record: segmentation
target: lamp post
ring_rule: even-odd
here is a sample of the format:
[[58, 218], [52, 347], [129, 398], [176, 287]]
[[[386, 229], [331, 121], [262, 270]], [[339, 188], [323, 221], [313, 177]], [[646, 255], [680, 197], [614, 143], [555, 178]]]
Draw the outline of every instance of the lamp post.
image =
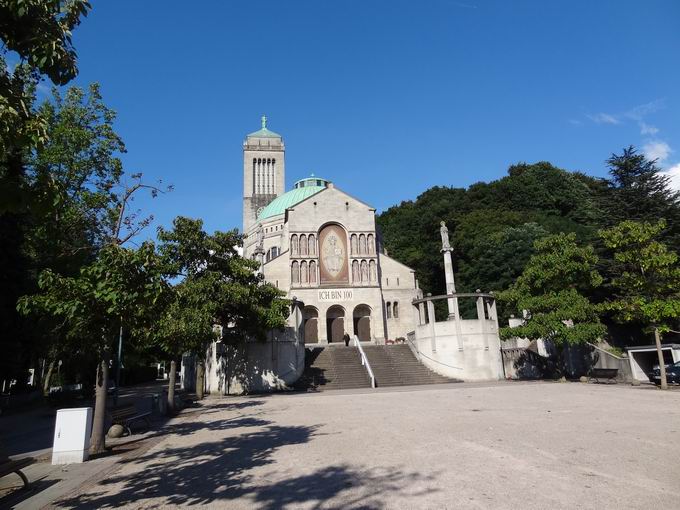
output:
[[119, 332], [118, 355], [117, 361], [116, 372], [116, 388], [114, 394], [114, 405], [117, 405], [118, 397], [119, 396], [120, 380], [121, 366], [122, 354], [123, 332], [122, 321], [121, 319], [121, 324]]

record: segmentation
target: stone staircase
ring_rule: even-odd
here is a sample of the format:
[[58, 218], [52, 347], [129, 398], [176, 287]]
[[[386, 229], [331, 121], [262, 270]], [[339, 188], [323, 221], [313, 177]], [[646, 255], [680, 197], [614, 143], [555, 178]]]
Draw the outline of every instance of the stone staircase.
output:
[[365, 368], [361, 363], [360, 356], [357, 347], [336, 346], [307, 348], [305, 352], [305, 369], [302, 376], [293, 386], [295, 390], [316, 391], [338, 389], [371, 388], [371, 383]]
[[434, 384], [456, 382], [460, 381], [442, 376], [432, 371], [420, 362], [415, 356], [408, 345], [402, 344], [398, 345], [374, 345], [362, 346], [368, 359], [375, 377], [377, 387]]
[[[306, 348], [305, 369], [300, 379], [293, 385], [294, 389], [304, 391], [318, 391], [336, 389], [370, 388], [371, 384], [365, 367], [361, 365], [360, 356], [357, 347], [334, 346]], [[361, 345], [369, 361], [376, 380], [376, 386], [380, 387], [448, 383], [459, 381], [442, 376], [430, 370], [417, 360], [408, 345]]]

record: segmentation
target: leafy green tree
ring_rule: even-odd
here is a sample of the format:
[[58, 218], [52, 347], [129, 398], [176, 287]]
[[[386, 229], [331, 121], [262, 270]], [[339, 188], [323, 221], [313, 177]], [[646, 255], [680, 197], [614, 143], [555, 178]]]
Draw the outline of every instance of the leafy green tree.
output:
[[55, 319], [58, 325], [52, 338], [59, 338], [62, 342], [57, 348], [63, 350], [78, 348], [96, 354], [97, 360], [95, 412], [91, 444], [92, 452], [101, 452], [105, 447], [104, 431], [107, 391], [109, 378], [108, 369], [112, 343], [123, 326], [137, 338], [147, 336], [151, 322], [157, 318], [167, 295], [166, 264], [157, 254], [153, 243], [144, 243], [137, 250], [122, 246], [149, 224], [151, 216], [139, 219], [139, 211], [128, 211], [137, 192], [149, 190], [153, 197], [168, 190], [143, 183], [141, 174], [134, 174], [132, 183], [111, 194], [106, 211], [103, 231], [109, 232], [93, 255], [89, 264], [83, 266], [75, 276], [60, 275], [49, 269], [42, 271], [38, 280], [39, 292], [21, 298], [17, 305], [18, 311], [24, 315], [34, 314]]
[[175, 413], [175, 397], [176, 375], [177, 371], [176, 360], [185, 353], [191, 353], [202, 356], [208, 343], [215, 339], [215, 333], [212, 304], [204, 300], [204, 287], [193, 279], [188, 279], [172, 288], [172, 297], [168, 306], [163, 312], [152, 331], [152, 341], [158, 345], [171, 359], [168, 381], [167, 408], [170, 415]]
[[598, 260], [591, 246], [582, 247], [577, 244], [575, 233], [556, 235], [537, 240], [535, 244], [536, 253], [530, 258], [522, 274], [510, 288], [499, 295], [499, 299], [505, 302], [517, 312], [529, 311], [523, 326], [514, 328], [506, 327], [500, 329], [501, 338], [524, 337], [532, 340], [541, 338], [552, 342], [557, 346], [561, 346], [595, 341], [605, 333], [605, 329], [599, 320], [596, 308], [583, 293], [588, 289], [601, 284], [602, 278], [594, 268]]
[[17, 53], [38, 73], [46, 75], [57, 85], [65, 85], [77, 75], [76, 54], [71, 39], [73, 29], [79, 25], [81, 17], [87, 16], [90, 5], [87, 0], [4, 0], [0, 5], [0, 37], [8, 49]]
[[[98, 85], [93, 84], [86, 90], [71, 86], [63, 95], [55, 89], [51, 100], [44, 102], [38, 110], [47, 127], [47, 141], [26, 157], [27, 188], [34, 199], [34, 204], [24, 221], [25, 235], [22, 249], [26, 262], [24, 294], [37, 291], [37, 275], [44, 269], [49, 268], [60, 275], [69, 276], [77, 275], [80, 268], [93, 260], [98, 249], [109, 241], [113, 227], [112, 214], [119, 207], [117, 193], [123, 173], [120, 155], [125, 152], [125, 146], [113, 128], [115, 113], [103, 104]], [[16, 349], [19, 355], [10, 357], [15, 367], [22, 367], [37, 356], [46, 357], [48, 369], [43, 384], [47, 387], [55, 359], [62, 359], [72, 351], [59, 351], [60, 342], [45, 332], [52, 329], [50, 324], [23, 320], [23, 337], [17, 338]]]
[[207, 343], [212, 337], [212, 328], [216, 325], [221, 327], [223, 342], [235, 344], [250, 338], [265, 340], [269, 330], [281, 328], [285, 325], [289, 305], [282, 292], [272, 285], [264, 282], [261, 275], [257, 273], [258, 263], [238, 256], [237, 247], [243, 244], [238, 231], [206, 233], [201, 220], [178, 217], [174, 220], [172, 230], [158, 228], [159, 250], [167, 262], [171, 276], [183, 280], [178, 289], [179, 300], [177, 306], [186, 307], [185, 320], [192, 323], [195, 330], [193, 337], [188, 329], [185, 334], [173, 337], [172, 331], [182, 331], [183, 326], [168, 318], [168, 329], [163, 331], [162, 342], [170, 353], [197, 349], [199, 361], [197, 369], [197, 395], [202, 396], [204, 381], [203, 355]]
[[647, 159], [643, 154], [639, 154], [634, 147], [630, 146], [619, 155], [613, 154], [607, 161], [611, 178], [609, 182], [609, 192], [605, 198], [606, 215], [602, 218], [606, 221], [604, 227], [611, 227], [625, 220], [655, 222], [660, 219], [665, 219], [668, 227], [661, 233], [662, 239], [672, 246], [680, 246], [680, 191], [671, 189], [669, 176], [663, 174], [656, 161]]
[[[5, 0], [0, 5], [0, 38], [4, 44], [3, 55], [0, 59], [0, 154], [5, 155], [2, 159], [3, 167], [1, 195], [3, 207], [7, 207], [6, 199], [11, 199], [10, 204], [16, 204], [16, 198], [10, 195], [21, 190], [22, 159], [26, 151], [40, 144], [46, 137], [44, 120], [32, 110], [35, 86], [42, 76], [47, 76], [55, 85], [65, 85], [77, 75], [76, 53], [71, 40], [72, 30], [79, 25], [81, 18], [87, 15], [90, 5], [86, 0]], [[4, 56], [8, 50], [16, 53], [20, 59], [18, 66], [10, 72]]]
[[121, 327], [134, 331], [138, 337], [144, 335], [156, 319], [167, 289], [167, 283], [164, 277], [164, 265], [157, 255], [153, 243], [145, 242], [137, 249], [124, 248], [116, 244], [111, 244], [103, 248], [92, 263], [82, 268], [79, 275], [74, 277], [64, 277], [46, 269], [39, 279], [40, 293], [22, 298], [18, 306], [22, 312], [50, 315], [60, 320], [68, 347], [73, 349], [94, 351], [98, 356], [95, 413], [92, 432], [91, 449], [95, 454], [105, 450], [105, 413], [109, 375], [108, 370], [113, 345]]
[[[564, 171], [544, 161], [533, 164], [522, 163], [509, 167], [507, 177], [488, 183], [478, 182], [465, 189], [460, 188], [434, 187], [421, 194], [415, 201], [406, 201], [382, 213], [377, 219], [381, 232], [382, 243], [391, 256], [415, 269], [422, 289], [436, 294], [444, 292], [443, 262], [440, 252], [441, 245], [437, 226], [442, 219], [449, 226], [454, 244], [454, 269], [458, 275], [457, 285], [461, 290], [496, 289], [499, 283], [506, 285], [519, 273], [528, 259], [527, 245], [531, 253], [531, 242], [522, 246], [519, 257], [509, 256], [513, 267], [511, 279], [501, 277], [489, 267], [476, 269], [484, 260], [480, 261], [479, 256], [493, 255], [492, 246], [504, 230], [531, 224], [548, 233], [575, 232], [578, 239], [589, 241], [596, 237], [602, 206], [599, 191], [603, 186], [600, 181], [578, 173]], [[522, 235], [516, 232], [511, 235]]]
[[665, 365], [661, 348], [661, 334], [669, 331], [680, 319], [680, 266], [677, 253], [672, 251], [663, 243], [658, 240], [666, 227], [666, 222], [662, 220], [654, 223], [625, 221], [614, 227], [600, 232], [602, 238], [606, 247], [613, 251], [616, 271], [616, 275], [611, 282], [612, 298], [602, 306], [604, 310], [613, 314], [615, 320], [624, 323], [639, 322], [654, 331], [660, 367], [662, 388], [667, 389]]
[[[0, 240], [0, 265], [4, 268], [0, 280], [0, 321], [4, 329], [2, 348], [7, 355], [1, 368], [4, 375], [16, 375], [16, 354], [18, 342], [24, 335], [24, 325], [15, 312], [17, 298], [26, 292], [26, 275], [29, 264], [22, 252], [25, 232], [25, 222], [31, 207], [36, 203], [26, 185], [26, 156], [47, 140], [45, 120], [34, 109], [36, 85], [44, 75], [55, 84], [64, 85], [77, 75], [76, 54], [71, 42], [71, 33], [90, 8], [87, 0], [7, 0], [0, 3], [0, 39], [3, 43], [0, 55]], [[13, 69], [9, 68], [6, 58], [8, 51], [15, 52], [21, 62]]]
[[28, 186], [32, 195], [44, 203], [34, 215], [28, 239], [27, 250], [38, 266], [57, 267], [59, 271], [70, 271], [70, 265], [78, 266], [83, 256], [91, 256], [92, 251], [106, 244], [110, 239], [117, 219], [118, 193], [123, 175], [123, 168], [120, 156], [126, 152], [124, 143], [112, 126], [117, 114], [103, 103], [98, 84], [93, 84], [86, 90], [71, 86], [63, 95], [54, 88], [52, 101], [45, 101], [38, 110], [41, 117], [46, 120], [48, 141], [30, 155], [27, 161]]
[[[472, 292], [477, 289], [476, 282], [483, 282], [484, 290], [497, 292], [507, 288], [519, 277], [530, 258], [534, 253], [534, 242], [546, 236], [550, 233], [536, 223], [526, 223], [522, 225], [505, 227], [501, 230], [488, 235], [474, 238], [474, 242], [465, 252], [465, 258], [459, 261], [458, 286], [462, 292]], [[504, 303], [499, 303], [499, 317], [507, 319]]]

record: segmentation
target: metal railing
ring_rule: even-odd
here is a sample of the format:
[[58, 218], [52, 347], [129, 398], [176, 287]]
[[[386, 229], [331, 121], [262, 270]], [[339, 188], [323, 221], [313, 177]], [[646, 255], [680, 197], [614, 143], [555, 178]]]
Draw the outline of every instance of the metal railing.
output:
[[357, 347], [360, 354], [361, 360], [362, 365], [365, 366], [371, 381], [371, 387], [374, 388], [376, 387], [375, 378], [368, 359], [359, 340], [357, 335], [353, 335], [353, 344]]

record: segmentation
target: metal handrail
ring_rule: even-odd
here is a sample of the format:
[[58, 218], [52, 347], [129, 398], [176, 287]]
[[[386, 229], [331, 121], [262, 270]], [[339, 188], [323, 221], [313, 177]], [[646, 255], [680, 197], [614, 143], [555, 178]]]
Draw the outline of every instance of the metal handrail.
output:
[[417, 357], [421, 354], [416, 343], [408, 336], [412, 333], [415, 339], [415, 332], [408, 332], [406, 336], [406, 341], [412, 346], [412, 350], [416, 356]]
[[360, 354], [361, 360], [362, 365], [365, 366], [369, 376], [371, 380], [371, 387], [374, 388], [376, 387], [375, 378], [369, 362], [367, 357], [359, 340], [357, 335], [353, 335], [353, 344], [357, 347]]

